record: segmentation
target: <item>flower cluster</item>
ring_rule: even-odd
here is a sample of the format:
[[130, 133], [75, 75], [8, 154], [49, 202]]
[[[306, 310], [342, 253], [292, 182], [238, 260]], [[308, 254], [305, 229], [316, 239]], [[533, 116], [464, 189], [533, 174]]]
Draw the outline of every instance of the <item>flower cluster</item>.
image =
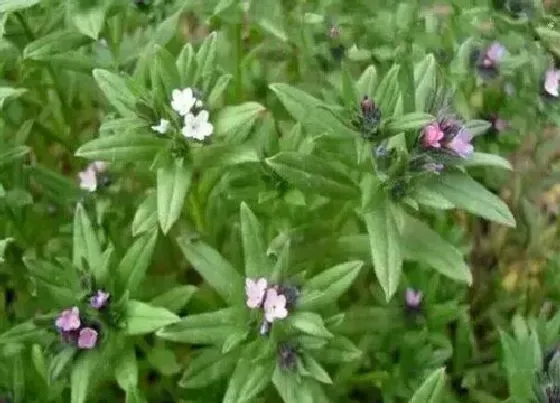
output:
[[505, 56], [506, 50], [504, 46], [496, 41], [483, 51], [478, 51], [474, 52], [473, 57], [477, 69], [483, 78], [492, 78], [497, 76], [499, 72], [499, 65]]
[[[208, 121], [209, 117], [209, 111], [202, 109], [203, 104], [201, 100], [196, 98], [191, 88], [175, 89], [172, 93], [171, 107], [183, 118], [183, 125], [181, 132], [185, 138], [192, 138], [198, 140], [203, 140], [208, 137], [213, 133], [213, 125]], [[152, 130], [164, 135], [168, 130], [170, 126], [170, 121], [165, 119], [160, 119], [159, 124], [152, 126]]]
[[264, 308], [265, 318], [267, 323], [272, 323], [277, 319], [284, 319], [288, 314], [287, 305], [289, 301], [284, 290], [276, 286], [269, 286], [267, 280], [264, 278], [260, 278], [255, 280], [246, 277], [246, 282], [245, 286], [247, 299], [246, 304], [250, 309]]
[[[80, 314], [80, 309], [75, 306], [68, 309], [63, 310], [55, 320], [55, 325], [60, 332], [64, 341], [68, 343], [75, 344], [80, 349], [92, 349], [96, 346], [99, 334], [97, 330], [91, 326], [84, 325], [84, 321]], [[110, 293], [106, 293], [98, 289], [96, 294], [90, 298], [90, 306], [96, 309], [100, 309], [106, 306], [110, 297]]]
[[374, 101], [366, 95], [360, 103], [360, 113], [351, 123], [360, 131], [363, 138], [367, 140], [372, 140], [377, 132], [381, 117], [381, 112]]
[[463, 158], [467, 158], [473, 154], [473, 146], [471, 143], [473, 137], [471, 132], [466, 129], [457, 119], [443, 118], [438, 121], [428, 125], [423, 129], [422, 136], [422, 146], [427, 149], [443, 149]]
[[89, 164], [84, 171], [82, 171], [78, 174], [80, 182], [80, 188], [87, 191], [92, 192], [96, 191], [101, 181], [100, 179], [102, 174], [103, 174], [107, 171], [108, 163], [100, 161], [96, 161]]

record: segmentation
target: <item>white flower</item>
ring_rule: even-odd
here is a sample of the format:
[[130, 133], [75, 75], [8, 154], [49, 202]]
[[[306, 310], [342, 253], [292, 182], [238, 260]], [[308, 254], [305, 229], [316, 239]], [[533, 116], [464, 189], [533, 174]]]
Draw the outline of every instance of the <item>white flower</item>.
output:
[[266, 293], [266, 296], [264, 305], [265, 317], [268, 323], [272, 323], [276, 319], [281, 319], [285, 318], [288, 314], [286, 307], [286, 298], [283, 294], [278, 294], [276, 289], [272, 288], [269, 288]]
[[182, 129], [182, 133], [185, 137], [189, 138], [193, 138], [198, 140], [202, 140], [206, 137], [210, 136], [213, 132], [213, 125], [208, 122], [209, 114], [207, 110], [201, 110], [199, 114], [195, 116], [191, 114], [186, 115], [184, 119], [184, 125], [185, 125]]
[[170, 123], [169, 120], [164, 119], [160, 119], [160, 121], [158, 125], [151, 126], [151, 129], [159, 133], [160, 134], [165, 134], [169, 128]]
[[559, 97], [560, 70], [550, 69], [545, 72], [545, 79], [544, 88], [546, 92], [550, 95], [554, 97]]
[[246, 278], [246, 291], [247, 301], [246, 303], [249, 308], [256, 308], [260, 306], [264, 298], [267, 287], [267, 281], [265, 278], [261, 278], [254, 280], [250, 278]]
[[96, 171], [89, 165], [83, 172], [79, 172], [80, 186], [81, 189], [86, 190], [90, 192], [95, 192], [97, 188], [97, 182]]
[[191, 88], [186, 88], [182, 90], [176, 89], [172, 91], [172, 96], [171, 107], [182, 116], [188, 115], [196, 101]]

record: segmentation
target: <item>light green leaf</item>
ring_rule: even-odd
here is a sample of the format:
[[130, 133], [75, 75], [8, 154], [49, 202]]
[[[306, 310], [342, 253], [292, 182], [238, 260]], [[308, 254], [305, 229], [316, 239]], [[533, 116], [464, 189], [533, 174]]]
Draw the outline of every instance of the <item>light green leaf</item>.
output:
[[130, 335], [137, 335], [151, 333], [156, 331], [164, 326], [179, 322], [180, 318], [178, 316], [164, 308], [160, 307], [156, 307], [142, 302], [132, 300], [127, 303], [127, 325], [126, 332]]
[[69, 1], [69, 5], [70, 9], [69, 14], [75, 27], [83, 34], [95, 40], [98, 40], [100, 32], [103, 27], [105, 16], [105, 6], [104, 2], [99, 2], [96, 4], [86, 5], [82, 2]]
[[197, 287], [190, 285], [179, 285], [152, 299], [150, 303], [151, 305], [165, 308], [172, 312], [177, 313], [189, 302], [193, 295], [197, 291]]
[[133, 295], [145, 276], [150, 263], [158, 234], [156, 230], [145, 234], [136, 239], [132, 245], [127, 251], [120, 263], [117, 269], [121, 284], [123, 285], [125, 290], [127, 290]]
[[401, 98], [401, 94], [398, 79], [400, 66], [396, 63], [386, 74], [379, 84], [374, 98], [381, 111], [383, 117], [386, 118], [393, 116], [400, 98]]
[[416, 391], [413, 396], [409, 401], [409, 403], [436, 403], [441, 401], [443, 388], [445, 383], [445, 368], [440, 368], [432, 373]]
[[74, 31], [55, 31], [30, 43], [24, 48], [23, 53], [24, 59], [43, 61], [51, 59], [53, 56], [68, 52], [79, 48], [87, 43], [91, 42], [91, 38]]
[[97, 364], [99, 358], [97, 352], [91, 351], [86, 354], [81, 355], [72, 365], [72, 371], [70, 376], [71, 392], [71, 403], [85, 403], [89, 391], [90, 381], [94, 374]]
[[452, 172], [439, 175], [434, 175], [427, 186], [435, 192], [440, 194], [452, 203], [458, 208], [463, 209], [487, 219], [512, 227], [516, 227], [516, 222], [511, 213], [507, 205], [495, 195], [490, 192], [466, 174], [459, 172]]
[[290, 314], [285, 320], [293, 327], [297, 329], [306, 334], [326, 338], [330, 338], [334, 336], [326, 329], [321, 316], [315, 313], [298, 311]]
[[229, 145], [217, 144], [215, 145], [206, 145], [203, 147], [194, 148], [191, 150], [193, 159], [193, 163], [195, 167], [202, 167], [207, 168], [258, 162], [261, 161], [256, 151], [253, 147], [246, 145]]
[[398, 233], [398, 229], [390, 207], [390, 202], [387, 196], [381, 189], [377, 189], [377, 193], [372, 195], [373, 199], [368, 210], [363, 216], [368, 231], [373, 265], [378, 280], [385, 293], [387, 301], [393, 296], [397, 289], [402, 269], [401, 241]]
[[195, 54], [192, 44], [188, 41], [183, 47], [176, 61], [176, 67], [179, 75], [181, 86], [187, 86], [194, 81], [194, 76], [196, 67]]
[[403, 212], [402, 213], [402, 220], [399, 219], [400, 235], [404, 258], [408, 260], [420, 261], [430, 266], [443, 275], [450, 278], [472, 284], [472, 275], [469, 268], [465, 263], [462, 253], [452, 245], [447, 242], [436, 232], [431, 229], [424, 223]]
[[243, 279], [237, 270], [214, 249], [210, 247], [201, 241], [178, 238], [177, 242], [186, 258], [193, 266], [193, 267], [218, 294], [228, 303], [233, 304], [241, 302], [244, 296], [244, 284]]
[[372, 56], [372, 52], [368, 49], [358, 48], [357, 44], [354, 43], [348, 50], [348, 59], [355, 62], [361, 62], [370, 61]]
[[405, 115], [389, 119], [386, 124], [386, 129], [390, 134], [388, 135], [395, 135], [407, 130], [416, 130], [422, 128], [430, 123], [434, 122], [436, 118], [431, 115], [420, 112], [414, 112]]
[[210, 348], [200, 350], [195, 357], [191, 359], [179, 383], [180, 387], [190, 389], [205, 388], [214, 382], [227, 376], [233, 371], [239, 359], [240, 350], [238, 349], [225, 354], [220, 349]]
[[375, 93], [375, 89], [377, 84], [377, 72], [375, 66], [372, 64], [362, 73], [356, 84], [356, 88], [359, 96], [362, 97], [367, 96], [373, 99]]
[[126, 391], [130, 388], [138, 386], [138, 365], [133, 345], [128, 345], [120, 354], [115, 367], [115, 377], [120, 388]]
[[333, 267], [308, 280], [305, 284], [302, 295], [298, 300], [298, 308], [305, 310], [320, 308], [335, 302], [351, 285], [359, 273], [363, 265], [362, 261], [351, 261]]
[[301, 154], [293, 152], [282, 152], [272, 157], [266, 159], [266, 163], [275, 170], [277, 174], [296, 187], [302, 190], [316, 193], [336, 199], [352, 199], [359, 197], [359, 191], [357, 186], [353, 180], [347, 175], [334, 167], [326, 161], [314, 156]]
[[[207, 101], [208, 107], [211, 109], [215, 109], [221, 105], [221, 100], [224, 93], [227, 88], [233, 77], [230, 73], [225, 73], [218, 79], [216, 83], [213, 87], [208, 96]], [[221, 112], [223, 114], [223, 108]]]
[[107, 70], [99, 69], [95, 69], [92, 73], [98, 85], [105, 95], [110, 104], [124, 117], [128, 116], [132, 117], [136, 116], [136, 108], [137, 94], [132, 85], [126, 77], [116, 74]]
[[54, 383], [59, 377], [64, 370], [72, 361], [77, 352], [75, 348], [69, 346], [65, 347], [52, 358], [49, 365], [48, 372], [48, 379], [49, 383]]
[[9, 13], [15, 11], [22, 10], [33, 6], [40, 3], [41, 0], [3, 0], [0, 4], [0, 13]]
[[152, 92], [157, 100], [164, 104], [168, 103], [173, 90], [179, 86], [180, 80], [179, 75], [174, 62], [174, 57], [162, 46], [155, 44], [151, 52], [150, 68]]
[[339, 335], [329, 340], [327, 344], [319, 350], [317, 357], [321, 362], [338, 364], [342, 363], [351, 362], [360, 359], [363, 353], [348, 338]]
[[312, 391], [310, 389], [306, 381], [300, 381], [296, 373], [292, 371], [288, 371], [284, 370], [277, 365], [273, 374], [272, 380], [278, 393], [281, 397], [284, 403], [314, 403]]
[[245, 327], [246, 314], [244, 308], [226, 308], [215, 312], [193, 315], [188, 316], [175, 323], [161, 329], [155, 334], [161, 338], [167, 340], [181, 343], [200, 344], [223, 344], [231, 334], [246, 330]]
[[322, 383], [332, 384], [333, 382], [329, 375], [323, 368], [310, 354], [304, 353], [302, 358], [305, 368], [313, 378]]
[[97, 269], [100, 267], [100, 260], [102, 256], [100, 244], [94, 231], [90, 220], [81, 203], [79, 203], [76, 208], [73, 224], [73, 256], [72, 261], [75, 266], [83, 269], [82, 257], [87, 261], [91, 273], [99, 280]]
[[156, 192], [151, 192], [144, 200], [139, 206], [135, 214], [132, 225], [132, 232], [133, 236], [138, 236], [139, 234], [157, 229], [157, 224], [158, 220], [157, 215], [157, 205]]
[[478, 152], [474, 152], [470, 157], [466, 159], [463, 165], [468, 166], [490, 166], [497, 167], [512, 171], [513, 168], [510, 162], [506, 159], [498, 155], [486, 153]]
[[[0, 87], [0, 107], [1, 109], [6, 101], [6, 100], [20, 97], [22, 95], [27, 92], [27, 90], [22, 88], [2, 87]], [[4, 152], [1, 154], [5, 154], [8, 152]]]
[[415, 106], [417, 111], [428, 111], [431, 107], [430, 103], [433, 95], [436, 90], [436, 82], [437, 78], [436, 71], [437, 64], [433, 55], [434, 54], [427, 54], [425, 58], [414, 66], [414, 78], [416, 90], [415, 97]]
[[182, 158], [171, 161], [166, 166], [162, 167], [157, 170], [157, 210], [159, 223], [164, 234], [168, 232], [180, 216], [183, 205], [185, 199], [191, 183], [192, 173], [192, 168], [185, 163]]
[[0, 345], [8, 344], [13, 343], [20, 343], [36, 339], [40, 340], [44, 335], [45, 330], [37, 327], [33, 322], [29, 321], [15, 325], [5, 332], [0, 334]]
[[124, 133], [126, 134], [106, 136], [94, 139], [83, 145], [76, 151], [76, 156], [78, 156], [94, 160], [99, 160], [111, 162], [128, 162], [151, 161], [157, 153], [161, 151], [166, 144], [165, 140], [149, 135], [141, 135], [133, 133]]
[[420, 204], [428, 206], [433, 208], [442, 210], [451, 209], [456, 206], [440, 194], [435, 192], [430, 188], [422, 184], [417, 184], [419, 185], [414, 186], [413, 190], [410, 195], [414, 200]]
[[215, 68], [215, 62], [217, 54], [217, 32], [213, 32], [207, 36], [195, 56], [196, 64], [196, 69], [193, 82], [194, 84], [198, 84], [200, 80], [206, 80], [213, 72]]
[[267, 109], [259, 103], [251, 101], [235, 106], [229, 106], [221, 110], [216, 120], [216, 135], [223, 136], [231, 136], [237, 132], [241, 127], [253, 126], [258, 117]]
[[5, 251], [9, 243], [13, 242], [14, 240], [14, 238], [10, 238], [12, 237], [8, 238], [5, 238], [1, 240], [0, 241], [0, 263], [4, 262], [4, 257]]
[[242, 202], [240, 210], [241, 232], [245, 260], [245, 273], [248, 278], [256, 278], [263, 277], [267, 278], [271, 270], [270, 263], [266, 255], [266, 249], [263, 235], [263, 231], [256, 217], [245, 202]]
[[[0, 152], [0, 169], [16, 160], [21, 158], [29, 153], [30, 148], [26, 146], [17, 146], [8, 149], [4, 151]], [[0, 99], [0, 108], [2, 101]]]

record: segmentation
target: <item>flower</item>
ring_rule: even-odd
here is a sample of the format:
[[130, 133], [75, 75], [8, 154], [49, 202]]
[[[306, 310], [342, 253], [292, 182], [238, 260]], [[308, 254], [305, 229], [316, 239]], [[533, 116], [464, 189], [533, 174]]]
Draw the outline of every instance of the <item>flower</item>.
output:
[[68, 332], [79, 328], [81, 324], [79, 313], [79, 307], [72, 307], [71, 309], [67, 309], [62, 311], [62, 312], [58, 317], [55, 322], [56, 327], [64, 332]]
[[101, 290], [97, 290], [97, 291], [96, 295], [90, 297], [90, 304], [93, 308], [98, 309], [102, 308], [106, 305], [110, 295], [109, 293], [106, 293]]
[[97, 175], [103, 173], [107, 170], [108, 165], [106, 162], [100, 161], [95, 161], [87, 166], [85, 170], [78, 173], [80, 181], [80, 188], [87, 191], [92, 192], [97, 191], [98, 181]]
[[545, 74], [545, 78], [544, 87], [545, 92], [551, 96], [555, 97], [559, 97], [560, 70], [552, 69], [547, 70]]
[[446, 146], [453, 151], [458, 155], [464, 158], [468, 157], [472, 154], [474, 149], [472, 144], [470, 143], [473, 137], [471, 133], [465, 128], [461, 128], [457, 135], [455, 135], [452, 139]]
[[505, 47], [495, 40], [487, 49], [484, 56], [483, 61], [483, 65], [487, 67], [498, 63], [502, 60], [504, 56], [506, 51]]
[[282, 319], [286, 317], [288, 313], [286, 306], [286, 298], [283, 294], [278, 294], [276, 288], [269, 288], [266, 293], [266, 296], [264, 304], [265, 316], [266, 320], [271, 323], [276, 319]]
[[89, 327], [85, 327], [80, 330], [78, 340], [78, 348], [83, 349], [91, 349], [96, 346], [98, 336], [98, 332], [94, 329]]
[[424, 147], [440, 148], [441, 146], [440, 142], [444, 137], [444, 133], [440, 127], [436, 122], [425, 127], [423, 132], [422, 141]]
[[405, 294], [405, 300], [407, 307], [412, 308], [417, 308], [419, 307], [421, 303], [423, 298], [423, 294], [422, 291], [418, 291], [411, 288], [407, 288]]
[[182, 133], [185, 137], [189, 138], [193, 138], [198, 140], [202, 140], [206, 137], [210, 136], [213, 132], [213, 125], [208, 122], [209, 114], [207, 110], [202, 110], [195, 116], [191, 114], [186, 115], [184, 119], [184, 125], [185, 125], [182, 129]]
[[164, 119], [160, 119], [160, 121], [158, 125], [151, 126], [151, 129], [159, 133], [160, 134], [164, 134], [168, 131], [170, 124], [169, 120]]
[[260, 278], [255, 280], [246, 277], [246, 284], [247, 306], [250, 308], [256, 308], [260, 306], [264, 298], [268, 284], [266, 278]]
[[172, 96], [171, 107], [182, 116], [189, 114], [196, 101], [191, 88], [186, 88], [182, 90], [176, 89], [172, 91]]

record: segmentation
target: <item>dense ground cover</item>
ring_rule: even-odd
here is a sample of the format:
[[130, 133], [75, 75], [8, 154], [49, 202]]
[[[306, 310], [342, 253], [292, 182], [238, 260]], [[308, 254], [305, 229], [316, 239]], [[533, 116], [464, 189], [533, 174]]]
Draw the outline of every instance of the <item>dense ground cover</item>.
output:
[[560, 52], [560, 6], [553, 1], [510, 0], [394, 1], [373, 0], [0, 0], [0, 293], [0, 401], [9, 402], [435, 402], [560, 402], [559, 305], [558, 183]]

